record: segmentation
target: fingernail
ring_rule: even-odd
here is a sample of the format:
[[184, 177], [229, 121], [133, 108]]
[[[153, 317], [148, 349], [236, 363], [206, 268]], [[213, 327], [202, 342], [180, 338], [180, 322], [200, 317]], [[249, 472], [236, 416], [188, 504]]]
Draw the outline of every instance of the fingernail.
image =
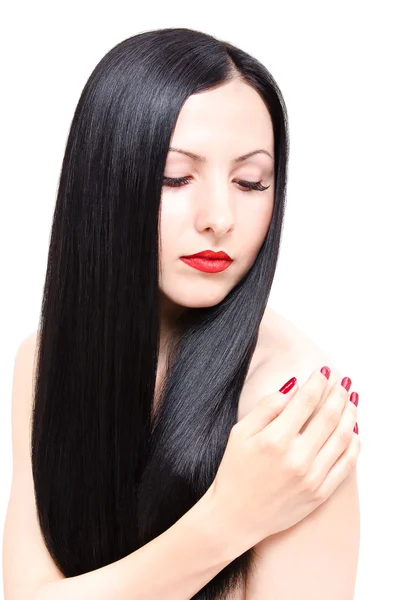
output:
[[358, 424], [356, 423], [353, 430], [354, 432], [354, 433], [358, 434], [359, 432], [358, 428]]
[[279, 391], [285, 394], [289, 392], [294, 386], [297, 380], [296, 377], [293, 377], [282, 386]]
[[350, 401], [354, 403], [352, 404], [355, 404], [355, 406], [358, 406], [359, 397], [358, 393], [354, 392], [353, 391], [350, 397]]
[[330, 375], [331, 370], [328, 366], [324, 366], [320, 371], [328, 380]]
[[348, 377], [344, 377], [341, 382], [341, 385], [348, 391], [349, 391], [352, 384], [352, 380]]

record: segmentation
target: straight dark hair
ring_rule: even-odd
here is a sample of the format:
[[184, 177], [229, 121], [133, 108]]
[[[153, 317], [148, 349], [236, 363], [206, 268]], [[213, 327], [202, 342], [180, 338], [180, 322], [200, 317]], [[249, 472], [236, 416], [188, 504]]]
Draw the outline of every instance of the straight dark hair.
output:
[[[119, 43], [100, 60], [84, 87], [73, 117], [65, 149], [54, 211], [40, 318], [31, 437], [31, 459], [38, 516], [45, 544], [59, 569], [68, 578], [103, 567], [130, 554], [168, 529], [202, 497], [215, 478], [232, 426], [236, 423], [238, 402], [257, 341], [260, 323], [265, 311], [277, 263], [285, 207], [288, 146], [287, 114], [282, 95], [272, 75], [258, 60], [234, 46], [202, 32], [185, 28], [168, 28], [140, 33]], [[215, 88], [237, 77], [258, 91], [270, 114], [274, 133], [275, 183], [274, 207], [270, 227], [251, 269], [220, 303], [211, 307], [187, 309], [177, 322], [158, 410], [152, 411], [159, 354], [160, 323], [159, 264], [159, 213], [165, 164], [172, 135], [181, 108], [190, 95]], [[203, 600], [220, 599], [244, 584], [255, 554], [251, 548], [231, 562], [192, 598]]]

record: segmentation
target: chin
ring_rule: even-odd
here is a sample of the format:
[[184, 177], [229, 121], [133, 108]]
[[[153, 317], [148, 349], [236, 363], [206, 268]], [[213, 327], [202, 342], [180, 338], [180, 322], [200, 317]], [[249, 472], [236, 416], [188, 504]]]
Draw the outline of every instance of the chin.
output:
[[210, 307], [220, 303], [226, 296], [229, 290], [225, 290], [221, 294], [220, 290], [212, 291], [203, 289], [203, 285], [201, 289], [196, 291], [190, 288], [186, 289], [180, 293], [175, 292], [173, 293], [165, 291], [164, 292], [170, 302], [176, 305], [186, 308], [197, 308]]

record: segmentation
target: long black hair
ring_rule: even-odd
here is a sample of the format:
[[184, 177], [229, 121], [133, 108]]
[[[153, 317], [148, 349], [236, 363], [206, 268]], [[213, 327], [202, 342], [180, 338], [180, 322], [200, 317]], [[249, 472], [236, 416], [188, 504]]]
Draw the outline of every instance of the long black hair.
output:
[[[41, 309], [32, 419], [31, 457], [38, 516], [45, 543], [55, 563], [66, 577], [80, 575], [119, 560], [167, 530], [203, 496], [215, 478], [232, 426], [236, 423], [238, 402], [256, 343], [276, 268], [285, 207], [288, 142], [287, 113], [281, 92], [271, 74], [258, 60], [229, 43], [199, 31], [183, 28], [167, 28], [140, 33], [117, 44], [100, 60], [84, 86], [73, 117], [65, 149], [55, 205]], [[275, 182], [274, 210], [267, 235], [251, 269], [218, 305], [186, 310], [179, 319], [157, 412], [152, 410], [159, 353], [160, 322], [159, 265], [159, 212], [165, 164], [172, 135], [181, 107], [190, 95], [219, 86], [236, 77], [253, 87], [261, 96], [271, 116], [274, 136]], [[193, 597], [199, 600], [220, 598], [244, 583], [255, 552], [251, 548], [231, 562]]]

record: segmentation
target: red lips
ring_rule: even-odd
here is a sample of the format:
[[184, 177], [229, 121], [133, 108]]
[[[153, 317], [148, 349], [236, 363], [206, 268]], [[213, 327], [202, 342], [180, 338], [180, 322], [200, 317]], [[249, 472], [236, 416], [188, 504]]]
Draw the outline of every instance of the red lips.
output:
[[230, 256], [226, 253], [222, 251], [214, 252], [211, 250], [206, 250], [201, 252], [187, 256], [181, 257], [184, 258], [194, 258], [199, 257], [203, 258], [210, 259], [232, 260]]

